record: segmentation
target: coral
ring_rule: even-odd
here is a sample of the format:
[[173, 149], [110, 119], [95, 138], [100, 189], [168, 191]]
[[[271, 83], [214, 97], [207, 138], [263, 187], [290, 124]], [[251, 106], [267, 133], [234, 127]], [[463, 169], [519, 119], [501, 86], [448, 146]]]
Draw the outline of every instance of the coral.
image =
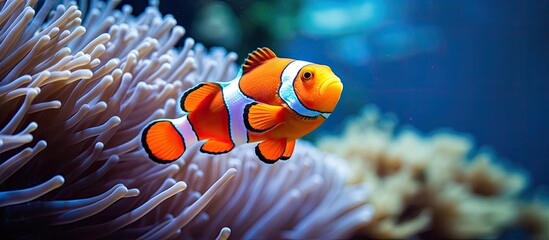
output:
[[372, 192], [369, 200], [376, 210], [371, 223], [359, 231], [358, 235], [374, 238], [404, 238], [414, 236], [442, 238], [477, 238], [496, 237], [504, 230], [514, 225], [521, 216], [525, 226], [538, 229], [545, 224], [542, 215], [534, 215], [527, 211], [518, 195], [526, 186], [525, 175], [521, 172], [515, 172], [501, 166], [493, 155], [485, 151], [473, 152], [473, 143], [469, 137], [447, 131], [441, 131], [424, 136], [412, 129], [403, 129], [395, 134], [396, 119], [390, 115], [382, 116], [374, 106], [367, 106], [359, 117], [349, 121], [342, 136], [330, 136], [319, 139], [318, 145], [320, 149], [334, 153], [348, 160], [354, 175], [348, 181], [352, 184], [367, 182]]
[[175, 100], [182, 91], [200, 81], [225, 81], [236, 75], [235, 54], [218, 48], [209, 52], [189, 38], [181, 49], [173, 48], [185, 32], [171, 16], [161, 16], [154, 0], [141, 16], [132, 17], [130, 5], [115, 11], [116, 1], [92, 1], [88, 9], [84, 4], [81, 11], [73, 1], [54, 6], [56, 1], [46, 0], [37, 8], [37, 0], [24, 1], [0, 1], [0, 176], [0, 236], [10, 238], [150, 238], [165, 239], [169, 237], [190, 238], [269, 237], [302, 238], [347, 237], [354, 229], [363, 228], [373, 211], [367, 203], [364, 188], [345, 186], [342, 170], [331, 162], [342, 162], [333, 156], [329, 157], [306, 145], [300, 144], [291, 160], [271, 167], [257, 162], [251, 146], [245, 146], [227, 155], [215, 157], [198, 154], [193, 148], [180, 160], [170, 165], [160, 165], [150, 161], [140, 146], [140, 131], [152, 119], [177, 117]]
[[549, 239], [549, 205], [546, 200], [538, 199], [533, 200], [535, 201], [522, 203], [520, 209], [518, 220], [519, 225], [531, 233], [533, 239]]

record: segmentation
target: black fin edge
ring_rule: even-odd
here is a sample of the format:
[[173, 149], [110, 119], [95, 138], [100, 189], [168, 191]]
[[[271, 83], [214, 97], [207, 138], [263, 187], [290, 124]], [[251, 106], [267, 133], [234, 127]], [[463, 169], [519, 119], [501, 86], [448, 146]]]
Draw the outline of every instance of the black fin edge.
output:
[[233, 149], [226, 151], [218, 152], [214, 152], [208, 151], [203, 149], [203, 146], [200, 147], [200, 152], [207, 154], [218, 155], [220, 155], [228, 153], [233, 150], [235, 146], [233, 146]]
[[[259, 65], [263, 63], [263, 62], [277, 57], [277, 56], [270, 48], [266, 47], [259, 47], [255, 49], [255, 50], [248, 54], [248, 55], [244, 61], [241, 68], [242, 73], [245, 74], [249, 72], [258, 66], [250, 66], [249, 64], [246, 68], [245, 66], [248, 61], [253, 62], [250, 58], [250, 56], [257, 54], [262, 61], [256, 64], [260, 64]], [[269, 53], [275, 56], [271, 58], [267, 58]], [[266, 52], [267, 56], [263, 56], [262, 50]]]
[[[153, 154], [146, 141], [146, 137], [148, 132], [153, 125], [159, 122], [169, 122], [175, 129], [175, 126], [170, 121], [162, 120], [158, 120], [148, 124], [143, 130], [142, 132], [141, 139], [142, 145], [148, 156], [151, 160], [157, 163], [164, 164], [168, 164], [173, 162], [180, 158], [183, 154], [172, 160], [171, 159], [167, 160], [162, 159], [158, 158]], [[176, 131], [180, 134], [182, 140], [183, 140], [184, 149], [183, 153], [185, 152], [186, 148], [185, 142], [184, 139], [179, 132], [180, 131]]]
[[182, 111], [187, 112], [191, 112], [187, 110], [184, 105], [184, 99], [186, 99], [190, 93], [191, 93], [206, 85], [204, 82], [202, 82], [186, 90], [183, 94], [180, 99], [180, 107]]
[[254, 102], [251, 103], [247, 104], [244, 109], [243, 116], [245, 127], [249, 130], [253, 132], [260, 133], [265, 132], [269, 130], [278, 125], [279, 124], [276, 124], [266, 129], [260, 130], [262, 129], [257, 129], [251, 126], [251, 125], [249, 122], [249, 113], [252, 106], [256, 105], [260, 103]]
[[273, 164], [278, 161], [278, 159], [274, 160], [267, 159], [261, 152], [259, 149], [259, 145], [258, 144], [255, 148], [255, 152], [257, 157], [258, 157], [258, 159], [265, 163], [269, 164]]

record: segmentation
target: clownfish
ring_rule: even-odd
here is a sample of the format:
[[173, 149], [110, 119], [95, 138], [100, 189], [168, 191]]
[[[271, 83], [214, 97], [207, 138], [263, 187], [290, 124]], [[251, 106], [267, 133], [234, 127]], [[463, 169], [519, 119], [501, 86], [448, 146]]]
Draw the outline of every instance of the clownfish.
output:
[[153, 121], [145, 127], [142, 133], [142, 145], [152, 160], [159, 163], [169, 163], [180, 158], [188, 147], [199, 141], [205, 141], [200, 148], [201, 152], [211, 154], [224, 154], [241, 144], [259, 142], [255, 148], [255, 152], [260, 161], [271, 164], [279, 160], [288, 160], [291, 156], [297, 139], [309, 133], [323, 123], [331, 114], [339, 100], [343, 87], [341, 80], [332, 71], [328, 66], [286, 58], [279, 58], [268, 48], [258, 48], [248, 56], [235, 79], [229, 82], [202, 82], [185, 91], [180, 100], [180, 108], [187, 114], [177, 119], [161, 119]]

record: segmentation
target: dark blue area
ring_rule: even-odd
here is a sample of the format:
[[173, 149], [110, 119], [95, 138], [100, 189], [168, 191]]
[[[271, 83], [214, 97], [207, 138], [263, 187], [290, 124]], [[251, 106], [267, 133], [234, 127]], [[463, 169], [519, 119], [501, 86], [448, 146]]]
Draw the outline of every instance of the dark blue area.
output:
[[302, 58], [329, 64], [345, 83], [344, 95], [329, 125], [336, 125], [344, 116], [358, 112], [362, 104], [371, 103], [378, 105], [382, 110], [396, 113], [402, 123], [412, 125], [421, 130], [427, 132], [443, 127], [450, 127], [457, 131], [472, 134], [478, 145], [491, 147], [497, 156], [509, 160], [513, 166], [524, 168], [531, 173], [531, 179], [534, 185], [543, 185], [549, 183], [549, 176], [546, 172], [549, 166], [549, 51], [549, 1], [484, 1], [469, 0], [465, 1], [417, 1], [411, 5], [410, 24], [437, 26], [441, 39], [440, 44], [435, 50], [421, 53], [397, 60], [385, 61], [375, 61], [359, 66], [349, 66], [331, 59], [326, 51], [338, 51], [338, 49], [328, 49], [331, 39], [313, 39], [302, 36], [287, 44], [287, 53], [296, 58]]

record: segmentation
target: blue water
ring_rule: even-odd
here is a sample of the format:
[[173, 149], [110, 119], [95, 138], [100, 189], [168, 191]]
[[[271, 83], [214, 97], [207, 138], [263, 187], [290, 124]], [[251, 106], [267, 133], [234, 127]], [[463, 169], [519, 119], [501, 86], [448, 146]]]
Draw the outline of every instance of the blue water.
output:
[[[346, 36], [324, 37], [299, 36], [282, 45], [286, 55], [327, 63], [344, 80], [345, 88], [341, 103], [331, 119], [332, 127], [346, 115], [356, 113], [364, 103], [374, 103], [384, 111], [395, 112], [403, 124], [409, 124], [425, 132], [448, 127], [457, 131], [471, 134], [478, 146], [490, 147], [495, 154], [511, 166], [522, 168], [531, 174], [531, 182], [534, 187], [549, 184], [549, 175], [545, 173], [549, 165], [549, 31], [549, 1], [408, 1], [406, 20], [395, 23], [389, 19], [379, 24], [398, 25], [356, 34], [365, 40], [356, 46], [339, 46], [343, 49], [356, 48], [358, 53], [369, 56], [358, 58], [350, 53], [346, 62], [345, 56], [334, 57], [333, 51], [341, 51], [335, 47], [338, 39]], [[436, 45], [432, 49], [412, 54], [407, 53], [394, 59], [382, 59], [383, 50], [376, 49], [376, 38], [383, 38], [384, 31], [396, 31], [398, 36], [399, 24], [418, 28], [426, 26], [436, 30]], [[351, 63], [353, 58], [364, 62], [357, 64]], [[364, 44], [370, 45], [367, 51], [362, 50]], [[396, 4], [396, 1], [387, 1], [391, 4]]]

